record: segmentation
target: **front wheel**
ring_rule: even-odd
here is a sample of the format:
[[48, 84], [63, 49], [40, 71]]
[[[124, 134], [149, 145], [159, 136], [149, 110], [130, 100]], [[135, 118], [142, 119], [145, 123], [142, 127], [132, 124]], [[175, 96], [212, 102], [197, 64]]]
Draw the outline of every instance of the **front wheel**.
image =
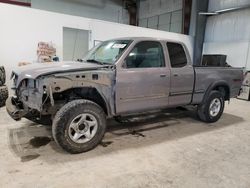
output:
[[56, 115], [53, 122], [52, 130], [53, 136], [57, 144], [65, 150], [70, 153], [80, 153], [88, 151], [92, 149], [98, 145], [102, 139], [105, 133], [106, 127], [106, 118], [105, 114], [103, 110], [100, 106], [93, 102], [86, 100], [76, 100], [68, 103], [59, 110]]
[[224, 110], [224, 98], [221, 92], [217, 91], [211, 91], [208, 97], [208, 98], [204, 104], [200, 104], [197, 109], [197, 112], [198, 116], [201, 120], [205, 122], [212, 123], [218, 121], [222, 114]]

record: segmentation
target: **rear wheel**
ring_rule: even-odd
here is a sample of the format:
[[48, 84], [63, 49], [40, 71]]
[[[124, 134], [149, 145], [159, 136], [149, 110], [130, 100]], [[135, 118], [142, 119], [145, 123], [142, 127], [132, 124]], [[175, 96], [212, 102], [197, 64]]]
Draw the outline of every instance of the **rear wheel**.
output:
[[58, 145], [68, 152], [71, 153], [80, 153], [88, 151], [92, 149], [98, 145], [102, 139], [105, 133], [106, 127], [106, 117], [104, 112], [102, 108], [97, 104], [87, 100], [74, 100], [76, 101], [69, 102], [58, 111], [54, 119], [52, 129], [53, 136]]
[[205, 122], [212, 123], [218, 121], [222, 114], [224, 110], [224, 98], [221, 92], [217, 91], [211, 91], [205, 103], [198, 106], [197, 113], [200, 119]]

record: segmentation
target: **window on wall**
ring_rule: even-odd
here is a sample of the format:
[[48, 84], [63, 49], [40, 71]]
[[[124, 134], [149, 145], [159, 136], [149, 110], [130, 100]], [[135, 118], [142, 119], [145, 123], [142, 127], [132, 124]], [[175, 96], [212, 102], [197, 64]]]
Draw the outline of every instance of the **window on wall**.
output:
[[148, 28], [166, 31], [180, 33], [182, 33], [183, 21], [183, 11], [184, 1], [182, 0], [139, 0], [139, 16], [139, 26]]
[[160, 43], [155, 41], [144, 41], [136, 44], [133, 49], [129, 54], [125, 61], [125, 67], [128, 68], [144, 68], [161, 67], [165, 66], [164, 61], [163, 51], [162, 47]]
[[144, 27], [154, 29], [166, 31], [178, 33], [182, 33], [182, 9], [176, 11], [158, 15], [152, 17], [139, 19], [139, 25], [140, 27]]
[[187, 65], [187, 59], [184, 48], [183, 47], [181, 44], [170, 42], [168, 42], [167, 45], [168, 50], [170, 59], [170, 63], [172, 68], [176, 68], [183, 67]]

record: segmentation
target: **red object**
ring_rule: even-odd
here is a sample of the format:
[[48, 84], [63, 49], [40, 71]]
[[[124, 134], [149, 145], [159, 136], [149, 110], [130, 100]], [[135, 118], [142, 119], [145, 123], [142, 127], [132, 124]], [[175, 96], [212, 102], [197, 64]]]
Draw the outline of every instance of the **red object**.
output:
[[15, 5], [26, 6], [27, 7], [31, 7], [31, 3], [22, 2], [18, 1], [10, 0], [0, 0], [0, 3], [6, 3]]

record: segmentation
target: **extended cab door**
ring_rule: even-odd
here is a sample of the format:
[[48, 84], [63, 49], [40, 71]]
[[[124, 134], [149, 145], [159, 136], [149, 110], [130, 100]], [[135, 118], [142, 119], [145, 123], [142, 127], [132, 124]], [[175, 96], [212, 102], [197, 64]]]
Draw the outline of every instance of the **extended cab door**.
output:
[[155, 41], [140, 41], [130, 48], [129, 52], [119, 68], [117, 69], [116, 84], [116, 113], [119, 114], [144, 111], [152, 109], [158, 109], [164, 107], [168, 105], [168, 98], [170, 86], [170, 71], [169, 67], [166, 67], [165, 60], [165, 56], [163, 51], [163, 47], [161, 42]]
[[190, 103], [192, 98], [193, 89], [194, 81], [194, 71], [193, 67], [191, 63], [190, 57], [185, 47], [181, 44], [173, 42], [167, 42], [167, 46], [171, 68], [171, 81], [170, 86], [169, 105], [172, 106], [185, 105]]

